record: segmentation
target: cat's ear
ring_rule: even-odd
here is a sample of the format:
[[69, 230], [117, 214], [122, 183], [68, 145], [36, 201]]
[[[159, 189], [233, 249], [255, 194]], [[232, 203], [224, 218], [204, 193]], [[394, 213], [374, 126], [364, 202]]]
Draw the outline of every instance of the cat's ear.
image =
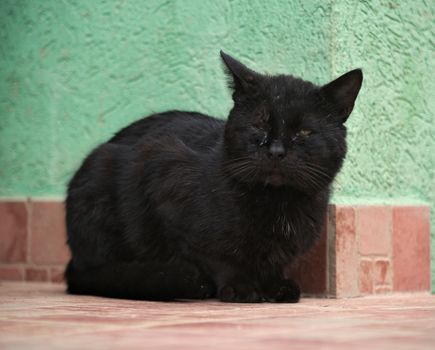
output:
[[250, 69], [243, 64], [221, 50], [220, 54], [226, 68], [226, 73], [230, 76], [229, 85], [234, 91], [238, 91], [247, 93], [255, 91], [256, 86], [259, 78], [259, 74]]
[[321, 89], [321, 93], [326, 100], [333, 105], [339, 114], [340, 122], [344, 123], [347, 119], [352, 111], [356, 99], [361, 87], [363, 79], [363, 75], [361, 69], [356, 69], [346, 73], [333, 81], [325, 85]]

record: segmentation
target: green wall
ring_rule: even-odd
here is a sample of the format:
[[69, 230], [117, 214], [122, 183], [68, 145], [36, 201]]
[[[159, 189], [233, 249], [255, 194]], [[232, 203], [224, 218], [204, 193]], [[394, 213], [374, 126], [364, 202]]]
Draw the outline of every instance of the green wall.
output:
[[334, 201], [346, 203], [425, 203], [431, 205], [431, 239], [432, 289], [435, 293], [435, 215], [433, 211], [435, 207], [435, 82], [435, 1], [384, 1], [380, 0], [366, 1], [338, 0], [333, 2], [331, 17], [330, 57], [331, 71], [334, 76], [351, 67], [362, 67], [365, 75], [363, 87], [357, 102], [357, 106], [348, 123], [349, 137], [349, 153], [344, 167], [335, 184]]
[[294, 74], [322, 84], [352, 68], [363, 67], [365, 80], [355, 111], [349, 121], [349, 154], [345, 167], [336, 182], [334, 200], [338, 202], [425, 202], [435, 206], [435, 129], [433, 120], [435, 111], [434, 52], [435, 27], [434, 22], [435, 3], [430, 1], [273, 0], [229, 1], [198, 0], [194, 1], [115, 1], [1, 0], [0, 9], [0, 196], [63, 196], [66, 182], [90, 149], [130, 122], [150, 113], [174, 108], [199, 111], [225, 118], [231, 105], [218, 53], [223, 48], [258, 70]]
[[218, 52], [222, 47], [255, 67], [271, 71], [292, 72], [317, 81], [326, 81], [330, 75], [329, 52], [328, 43], [330, 6], [321, 6], [302, 0], [289, 5], [284, 1], [269, 2], [261, 1], [234, 2], [209, 0], [185, 1], [33, 1], [2, 0], [0, 11], [1, 38], [0, 91], [1, 114], [0, 145], [1, 149], [0, 162], [1, 166], [0, 195], [55, 195], [64, 193], [65, 183], [91, 148], [106, 139], [121, 127], [149, 113], [171, 109], [197, 110], [225, 118], [231, 105]]

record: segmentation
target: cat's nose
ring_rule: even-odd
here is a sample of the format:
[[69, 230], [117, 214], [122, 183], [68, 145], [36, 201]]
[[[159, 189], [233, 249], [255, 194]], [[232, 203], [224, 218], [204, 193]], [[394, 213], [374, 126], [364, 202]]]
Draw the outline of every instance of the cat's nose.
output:
[[276, 159], [280, 159], [284, 157], [285, 155], [285, 149], [282, 143], [283, 142], [278, 141], [274, 140], [276, 141], [273, 141], [269, 148], [269, 149], [268, 153], [270, 158]]

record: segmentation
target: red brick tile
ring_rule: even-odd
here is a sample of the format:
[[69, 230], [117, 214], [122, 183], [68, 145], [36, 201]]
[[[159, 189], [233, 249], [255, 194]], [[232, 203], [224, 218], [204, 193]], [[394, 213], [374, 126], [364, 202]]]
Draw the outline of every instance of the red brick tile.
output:
[[380, 285], [391, 284], [392, 282], [391, 262], [387, 259], [376, 259], [374, 266], [373, 277], [373, 281], [375, 285]]
[[44, 202], [32, 202], [31, 233], [31, 256], [32, 262], [45, 264], [48, 263], [66, 263], [70, 255], [66, 242], [66, 235], [63, 202]]
[[0, 280], [8, 280], [13, 281], [11, 280], [18, 281], [22, 281], [24, 276], [23, 270], [21, 267], [13, 266], [4, 266], [0, 267]]
[[48, 281], [48, 276], [47, 269], [45, 268], [26, 268], [25, 277], [26, 281]]
[[50, 281], [52, 282], [59, 283], [64, 282], [64, 274], [65, 268], [63, 267], [51, 267], [50, 270]]
[[0, 238], [1, 242], [0, 247], [0, 261], [5, 262], [25, 262], [27, 253], [27, 216], [26, 203], [24, 202], [0, 202]]
[[388, 206], [357, 206], [356, 225], [356, 229], [358, 234], [359, 244], [359, 252], [364, 255], [389, 255], [391, 251], [391, 208]]
[[353, 207], [340, 206], [336, 206], [335, 215], [335, 265], [331, 261], [328, 268], [336, 270], [328, 272], [336, 274], [335, 282], [336, 296], [340, 297], [355, 296], [359, 294], [358, 281], [358, 272], [359, 260], [355, 228], [355, 211]]
[[360, 261], [359, 278], [359, 285], [360, 293], [365, 294], [372, 294], [373, 292], [373, 262], [370, 260], [366, 260], [364, 259]]
[[390, 286], [375, 286], [374, 294], [388, 294], [392, 292], [392, 287]]
[[293, 268], [294, 269], [289, 269], [287, 275], [299, 283], [302, 293], [321, 295], [326, 293], [327, 283], [327, 257], [326, 259], [327, 251], [326, 226], [325, 226], [319, 239], [315, 246], [303, 256]]
[[426, 206], [393, 207], [393, 264], [394, 268], [393, 285], [395, 291], [405, 291], [430, 290], [430, 235], [429, 208]]

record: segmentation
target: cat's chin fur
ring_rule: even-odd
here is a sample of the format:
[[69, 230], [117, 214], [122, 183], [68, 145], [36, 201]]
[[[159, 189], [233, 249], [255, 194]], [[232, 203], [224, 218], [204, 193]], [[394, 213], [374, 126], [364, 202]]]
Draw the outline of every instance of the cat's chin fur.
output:
[[69, 293], [98, 295], [110, 297], [155, 300], [218, 298], [228, 302], [298, 302], [300, 293], [297, 283], [285, 277], [283, 271], [297, 257], [313, 246], [322, 230], [332, 181], [340, 169], [346, 153], [346, 129], [344, 124], [351, 112], [362, 82], [361, 70], [354, 70], [323, 86], [318, 86], [295, 77], [283, 75], [273, 76], [259, 74], [223, 52], [221, 52], [233, 94], [234, 105], [226, 122], [199, 113], [174, 111], [153, 115], [131, 124], [91, 152], [69, 183], [66, 207], [68, 242], [73, 256], [65, 273]]
[[283, 176], [279, 174], [271, 174], [267, 176], [265, 180], [265, 184], [266, 186], [268, 185], [276, 187], [281, 187], [285, 185], [285, 180]]

